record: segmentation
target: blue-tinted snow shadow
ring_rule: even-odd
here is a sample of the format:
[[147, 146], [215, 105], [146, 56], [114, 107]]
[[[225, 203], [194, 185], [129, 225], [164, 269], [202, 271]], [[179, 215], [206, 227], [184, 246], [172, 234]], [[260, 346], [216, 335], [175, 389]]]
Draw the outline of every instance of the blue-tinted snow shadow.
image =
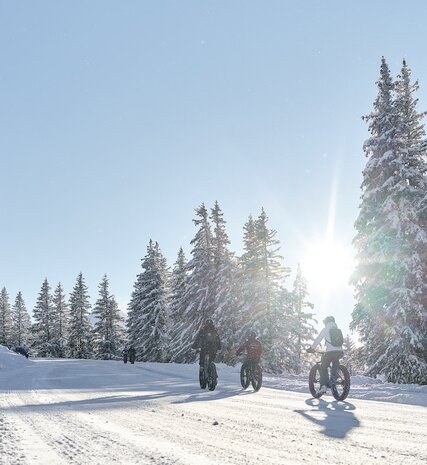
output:
[[305, 400], [307, 405], [314, 408], [303, 410], [294, 410], [296, 412], [317, 425], [323, 427], [323, 429], [320, 433], [332, 438], [343, 439], [353, 429], [360, 426], [360, 422], [353, 412], [357, 408], [352, 404], [348, 402], [328, 402], [322, 399], [311, 399], [313, 398]]

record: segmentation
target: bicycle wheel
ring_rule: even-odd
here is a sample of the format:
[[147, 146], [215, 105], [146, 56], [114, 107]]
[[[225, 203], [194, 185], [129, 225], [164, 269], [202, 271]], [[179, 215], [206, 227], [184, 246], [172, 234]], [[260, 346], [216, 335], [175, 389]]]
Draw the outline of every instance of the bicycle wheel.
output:
[[249, 369], [243, 364], [240, 371], [240, 379], [243, 389], [245, 389], [249, 386], [250, 382]]
[[255, 391], [257, 391], [261, 388], [262, 384], [262, 376], [263, 376], [261, 367], [258, 365], [257, 364], [253, 370], [252, 381], [252, 386]]
[[208, 389], [211, 391], [215, 390], [217, 383], [217, 373], [215, 364], [212, 361], [209, 366], [208, 385]]
[[206, 388], [206, 383], [204, 371], [199, 369], [199, 382], [201, 390]]
[[346, 399], [349, 393], [350, 389], [350, 375], [347, 369], [344, 365], [340, 365], [339, 369], [335, 375], [335, 380], [331, 382], [331, 390], [334, 397], [337, 401], [342, 401]]
[[320, 386], [320, 379], [319, 364], [315, 364], [311, 369], [309, 373], [309, 388], [311, 395], [315, 398], [320, 398], [323, 394], [319, 394]]

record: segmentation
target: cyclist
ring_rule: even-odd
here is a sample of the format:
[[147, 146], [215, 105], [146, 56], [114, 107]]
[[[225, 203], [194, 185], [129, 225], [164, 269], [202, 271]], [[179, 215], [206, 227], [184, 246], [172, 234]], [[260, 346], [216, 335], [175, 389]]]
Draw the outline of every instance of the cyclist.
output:
[[130, 346], [128, 350], [129, 361], [133, 364], [135, 361], [136, 353], [136, 349], [132, 346]]
[[200, 356], [199, 361], [200, 371], [203, 371], [204, 365], [204, 360], [206, 355], [209, 354], [209, 358], [211, 362], [215, 361], [217, 351], [221, 349], [221, 342], [217, 331], [213, 323], [212, 319], [207, 319], [200, 330], [197, 334], [192, 346], [193, 349], [200, 349]]
[[323, 321], [324, 325], [325, 325], [307, 352], [314, 353], [316, 347], [325, 339], [326, 349], [321, 359], [321, 365], [319, 370], [320, 374], [320, 386], [319, 394], [325, 394], [329, 384], [328, 368], [332, 362], [331, 376], [334, 377], [339, 367], [339, 361], [343, 354], [342, 341], [340, 345], [335, 345], [332, 343], [338, 344], [331, 335], [331, 331], [332, 329], [332, 334], [337, 331], [341, 334], [341, 340], [342, 338], [342, 334], [336, 324], [333, 316], [328, 316]]
[[249, 334], [246, 340], [236, 351], [236, 355], [240, 355], [242, 352], [246, 352], [246, 358], [242, 366], [243, 369], [252, 368], [259, 362], [261, 357], [262, 351], [262, 346], [260, 341], [256, 338], [256, 333], [252, 331]]

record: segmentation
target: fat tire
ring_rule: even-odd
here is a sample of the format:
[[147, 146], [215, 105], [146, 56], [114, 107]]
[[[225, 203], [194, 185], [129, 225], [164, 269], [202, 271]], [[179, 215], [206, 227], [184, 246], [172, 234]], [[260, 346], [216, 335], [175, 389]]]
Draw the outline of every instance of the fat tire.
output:
[[[315, 398], [319, 398], [323, 395], [317, 392], [315, 384], [316, 384], [316, 376], [319, 370], [319, 366], [320, 365], [316, 364], [311, 369], [309, 373], [309, 388], [310, 392], [314, 399]], [[319, 375], [320, 377], [320, 372]], [[320, 389], [320, 384], [319, 387]]]
[[252, 386], [255, 391], [259, 391], [262, 385], [263, 375], [261, 367], [258, 364], [253, 370], [251, 384], [252, 382]]
[[334, 397], [337, 401], [342, 401], [346, 399], [350, 391], [350, 375], [347, 368], [343, 365], [340, 365], [339, 370], [342, 374], [344, 384], [343, 386], [343, 390], [341, 394], [339, 393], [335, 384], [332, 384], [331, 390]]
[[241, 385], [243, 389], [247, 389], [248, 388], [250, 383], [250, 379], [247, 367], [243, 363], [240, 372], [240, 377]]
[[208, 389], [211, 391], [215, 390], [215, 389], [217, 385], [217, 373], [215, 364], [212, 361], [209, 366], [208, 385]]
[[206, 381], [204, 375], [204, 370], [199, 370], [199, 382], [201, 390], [206, 388]]

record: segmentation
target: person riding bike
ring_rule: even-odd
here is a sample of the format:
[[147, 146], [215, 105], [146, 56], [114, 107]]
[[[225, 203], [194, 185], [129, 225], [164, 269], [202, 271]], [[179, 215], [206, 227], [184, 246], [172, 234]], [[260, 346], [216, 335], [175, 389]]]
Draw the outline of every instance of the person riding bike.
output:
[[329, 383], [328, 367], [332, 364], [331, 375], [333, 378], [339, 368], [339, 361], [343, 356], [342, 342], [338, 345], [334, 345], [334, 341], [337, 344], [332, 336], [333, 331], [338, 331], [341, 335], [340, 339], [342, 340], [342, 335], [336, 324], [333, 316], [328, 316], [323, 321], [324, 325], [325, 325], [311, 346], [307, 351], [309, 353], [314, 353], [317, 346], [325, 339], [326, 349], [321, 359], [321, 364], [319, 369], [320, 377], [320, 386], [319, 394], [322, 394], [326, 393]]
[[256, 333], [252, 331], [249, 334], [246, 341], [236, 350], [236, 355], [240, 355], [241, 353], [246, 352], [246, 358], [242, 365], [242, 369], [253, 368], [256, 364], [260, 362], [262, 351], [262, 346], [260, 341], [256, 338]]
[[200, 349], [200, 357], [199, 359], [200, 371], [203, 371], [204, 365], [205, 357], [208, 353], [211, 363], [215, 361], [217, 351], [221, 349], [221, 342], [217, 331], [214, 326], [212, 319], [207, 319], [200, 330], [197, 334], [192, 346], [193, 349]]

